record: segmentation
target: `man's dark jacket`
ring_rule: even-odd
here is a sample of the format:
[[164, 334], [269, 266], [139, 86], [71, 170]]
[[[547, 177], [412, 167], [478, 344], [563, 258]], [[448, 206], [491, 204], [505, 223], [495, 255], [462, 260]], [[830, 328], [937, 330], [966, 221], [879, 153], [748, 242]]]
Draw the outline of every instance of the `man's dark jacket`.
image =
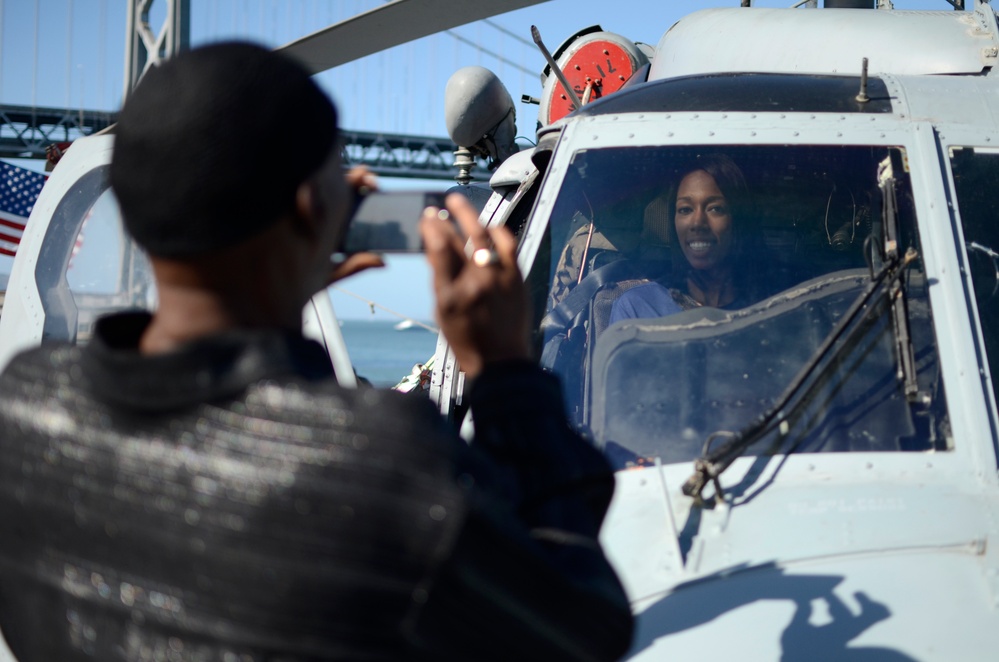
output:
[[150, 318], [142, 312], [104, 317], [87, 347], [45, 346], [16, 357], [0, 379], [0, 627], [20, 662], [68, 662], [74, 660], [326, 660], [330, 659], [603, 660], [618, 658], [629, 645], [632, 623], [625, 594], [595, 540], [613, 490], [613, 477], [601, 455], [566, 428], [557, 383], [526, 362], [489, 366], [469, 393], [477, 437], [470, 446], [454, 435], [427, 401], [390, 391], [340, 388], [331, 377], [328, 358], [318, 345], [299, 336], [272, 331], [239, 331], [201, 340], [170, 354], [142, 357], [135, 348]]

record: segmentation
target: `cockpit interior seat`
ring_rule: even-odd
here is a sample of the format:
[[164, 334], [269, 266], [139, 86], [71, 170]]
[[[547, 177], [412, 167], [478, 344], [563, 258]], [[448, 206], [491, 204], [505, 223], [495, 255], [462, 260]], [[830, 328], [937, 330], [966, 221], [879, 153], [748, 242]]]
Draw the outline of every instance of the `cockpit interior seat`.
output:
[[590, 222], [589, 217], [580, 212], [575, 212], [571, 222], [573, 228], [556, 265], [548, 303], [549, 310], [553, 309], [592, 273], [609, 264], [631, 255], [639, 241], [639, 230], [634, 223], [623, 223], [612, 221]]
[[593, 340], [600, 336], [609, 324], [611, 311], [614, 303], [623, 293], [636, 286], [650, 282], [651, 278], [637, 277], [611, 283], [602, 288], [593, 296], [590, 311], [590, 334]]
[[[577, 284], [546, 314], [541, 323], [544, 342], [540, 364], [545, 369], [560, 375], [567, 404], [571, 402], [581, 403], [584, 386], [584, 374], [588, 372], [587, 359], [593, 339], [593, 303], [596, 296], [606, 288], [616, 288], [620, 283], [630, 282], [632, 287], [648, 280], [635, 277], [635, 263], [625, 259], [617, 259], [591, 271]], [[569, 414], [571, 419], [578, 421], [582, 419], [583, 412], [570, 407]], [[609, 303], [603, 323], [604, 328], [609, 317]], [[620, 253], [614, 252], [615, 257], [621, 258]]]
[[[587, 214], [577, 210], [571, 220], [572, 230], [558, 261], [548, 302], [549, 311], [541, 323], [544, 339], [541, 366], [561, 375], [567, 402], [582, 402], [595, 338], [607, 328], [613, 303], [624, 292], [668, 272], [671, 262], [665, 226], [669, 222], [666, 193], [662, 193], [641, 207], [620, 208], [591, 223]], [[571, 417], [581, 422], [584, 411], [569, 411]]]

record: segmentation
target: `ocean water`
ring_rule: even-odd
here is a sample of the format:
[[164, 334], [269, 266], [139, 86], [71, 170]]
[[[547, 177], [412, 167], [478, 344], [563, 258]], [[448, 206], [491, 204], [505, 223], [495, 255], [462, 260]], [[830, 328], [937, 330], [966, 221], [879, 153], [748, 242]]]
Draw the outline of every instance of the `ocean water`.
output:
[[358, 375], [367, 379], [375, 386], [392, 386], [411, 373], [414, 364], [423, 364], [432, 357], [436, 348], [437, 334], [417, 326], [401, 331], [394, 329], [396, 321], [342, 320], [341, 330], [352, 361]]

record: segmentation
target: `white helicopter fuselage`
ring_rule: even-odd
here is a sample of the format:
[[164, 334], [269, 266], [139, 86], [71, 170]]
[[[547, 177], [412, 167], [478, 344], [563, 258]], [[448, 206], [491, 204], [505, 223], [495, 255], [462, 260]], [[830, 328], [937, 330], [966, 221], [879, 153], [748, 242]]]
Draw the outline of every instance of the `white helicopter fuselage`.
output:
[[[999, 44], [995, 13], [986, 3], [966, 12], [822, 9], [708, 9], [683, 18], [662, 36], [642, 81], [539, 129], [539, 145], [502, 164], [482, 221], [519, 229], [521, 269], [537, 289], [550, 289], [538, 330], [543, 364], [565, 378], [573, 421], [601, 447], [637, 447], [617, 475], [617, 491], [601, 536], [632, 601], [639, 625], [629, 659], [876, 659], [923, 660], [992, 659], [999, 644], [999, 495], [995, 393], [991, 314], [999, 271], [987, 242], [999, 242], [986, 183], [999, 180], [999, 80], [993, 75]], [[704, 505], [688, 495], [694, 460], [737, 431], [722, 422], [749, 423], [777, 401], [780, 389], [759, 375], [800, 350], [773, 319], [825, 299], [818, 293], [796, 309], [794, 286], [739, 311], [692, 311], [648, 320], [600, 321], [593, 293], [553, 325], [559, 279], [585, 289], [586, 265], [569, 274], [572, 258], [584, 262], [599, 250], [625, 262], [649, 247], [651, 202], [645, 209], [645, 225], [627, 234], [622, 217], [643, 213], [634, 203], [658, 177], [664, 191], [672, 163], [711, 153], [733, 155], [759, 193], [771, 183], [782, 190], [763, 199], [787, 208], [760, 214], [776, 262], [810, 262], [816, 235], [829, 238], [814, 261], [861, 269], [862, 237], [836, 244], [830, 219], [841, 195], [853, 206], [852, 233], [872, 226], [875, 243], [892, 241], [877, 230], [888, 223], [885, 209], [864, 208], [860, 197], [878, 186], [877, 168], [852, 172], [849, 163], [891, 157], [906, 239], [919, 254], [920, 267], [906, 279], [913, 330], [924, 324], [933, 337], [914, 351], [919, 363], [935, 356], [912, 376], [913, 396], [902, 396], [901, 349], [889, 342], [869, 350], [885, 361], [880, 385], [896, 380], [899, 393], [879, 396], [872, 384], [845, 396], [866, 365], [847, 350], [811, 374], [842, 370], [827, 398], [804, 414], [777, 412], [767, 441], [750, 447], [719, 475], [720, 499], [708, 479]], [[446, 414], [455, 411], [458, 369], [443, 345], [438, 352], [433, 394]], [[759, 327], [760, 347], [730, 350], [725, 327]], [[855, 272], [804, 269], [812, 292]], [[812, 208], [793, 197], [818, 179], [829, 183]], [[921, 447], [901, 431], [918, 420], [933, 420]], [[692, 357], [719, 351], [731, 369]], [[574, 333], [587, 339], [578, 356], [565, 349]], [[859, 101], [861, 72], [873, 87]], [[722, 377], [735, 395], [711, 390]], [[661, 427], [630, 422], [640, 417], [656, 421]]]

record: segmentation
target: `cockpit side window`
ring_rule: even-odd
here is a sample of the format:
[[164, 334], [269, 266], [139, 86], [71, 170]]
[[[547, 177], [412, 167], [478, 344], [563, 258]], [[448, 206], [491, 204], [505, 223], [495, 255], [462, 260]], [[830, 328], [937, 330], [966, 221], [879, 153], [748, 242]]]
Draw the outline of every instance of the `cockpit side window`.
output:
[[958, 206], [967, 251], [969, 268], [990, 372], [994, 381], [999, 373], [999, 202], [994, 194], [999, 188], [999, 154], [988, 151], [966, 148], [952, 150], [951, 163]]
[[[574, 155], [549, 218], [547, 255], [542, 257], [548, 289], [545, 314], [539, 326], [542, 366], [560, 375], [572, 421], [623, 466], [657, 457], [670, 463], [698, 457], [707, 438], [740, 430], [774, 404], [881, 269], [895, 262], [885, 249], [889, 235], [919, 254], [915, 215], [903, 151], [899, 147], [790, 146], [715, 146], [584, 149]], [[920, 450], [946, 448], [946, 417], [923, 269], [917, 257], [891, 276], [906, 296], [905, 309], [891, 304], [887, 294], [875, 298], [832, 358], [817, 366], [801, 386], [792, 423], [771, 434], [750, 452], [809, 451]], [[896, 378], [906, 355], [914, 356], [902, 382]], [[530, 278], [541, 279], [537, 263]]]
[[109, 185], [109, 166], [103, 166], [86, 173], [57, 206], [46, 232], [35, 273], [46, 316], [44, 332], [45, 340], [60, 340], [83, 343], [89, 340], [94, 322], [99, 315], [115, 310], [138, 307], [151, 309], [154, 305], [156, 294], [147, 257], [124, 232], [119, 207]]

